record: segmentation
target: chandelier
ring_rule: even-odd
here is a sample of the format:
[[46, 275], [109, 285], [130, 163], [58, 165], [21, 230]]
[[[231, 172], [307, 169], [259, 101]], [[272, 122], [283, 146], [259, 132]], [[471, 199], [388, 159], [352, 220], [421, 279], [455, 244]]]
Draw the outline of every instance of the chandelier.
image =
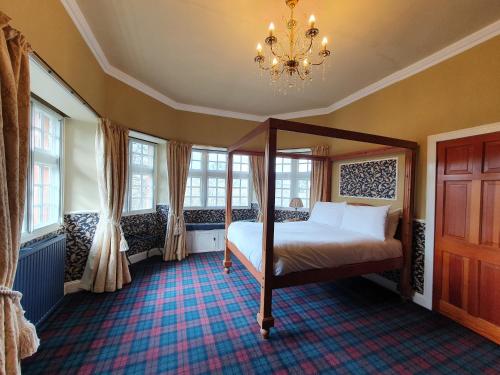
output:
[[275, 33], [275, 26], [272, 21], [269, 26], [269, 34], [265, 39], [265, 43], [268, 47], [267, 57], [263, 53], [262, 45], [258, 42], [257, 49], [257, 54], [254, 59], [261, 70], [266, 71], [270, 74], [271, 83], [285, 82], [285, 93], [287, 87], [291, 88], [301, 81], [310, 81], [313, 68], [324, 64], [331, 53], [327, 48], [328, 41], [326, 37], [323, 38], [320, 47], [317, 42], [319, 34], [319, 30], [316, 26], [316, 20], [314, 15], [310, 16], [307, 29], [302, 29], [294, 17], [294, 10], [299, 0], [285, 0], [286, 5], [290, 8], [290, 17], [285, 22], [287, 30], [285, 40], [279, 39]]

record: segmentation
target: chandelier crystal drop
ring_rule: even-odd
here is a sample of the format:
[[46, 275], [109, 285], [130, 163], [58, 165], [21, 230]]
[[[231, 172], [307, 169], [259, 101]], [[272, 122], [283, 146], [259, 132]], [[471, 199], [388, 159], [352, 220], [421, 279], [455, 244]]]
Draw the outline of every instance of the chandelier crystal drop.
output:
[[310, 16], [308, 25], [306, 29], [301, 28], [294, 16], [294, 10], [299, 0], [285, 0], [286, 5], [290, 8], [290, 17], [285, 22], [287, 30], [285, 39], [277, 36], [274, 23], [272, 21], [269, 26], [269, 34], [265, 39], [265, 45], [267, 45], [267, 53], [263, 53], [263, 47], [261, 43], [257, 43], [257, 54], [254, 59], [261, 70], [269, 73], [272, 84], [277, 85], [279, 91], [285, 93], [288, 88], [298, 87], [299, 82], [306, 82], [311, 80], [313, 69], [324, 64], [332, 52], [327, 48], [328, 42], [327, 37], [323, 37], [321, 43], [318, 43], [319, 37], [319, 30], [316, 26], [316, 19], [314, 15]]

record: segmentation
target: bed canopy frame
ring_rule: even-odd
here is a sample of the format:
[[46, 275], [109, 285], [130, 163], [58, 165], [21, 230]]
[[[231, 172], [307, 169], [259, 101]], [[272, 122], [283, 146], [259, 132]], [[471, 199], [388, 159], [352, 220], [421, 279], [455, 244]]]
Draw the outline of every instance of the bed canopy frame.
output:
[[[342, 278], [399, 269], [401, 273], [399, 288], [401, 296], [406, 299], [410, 298], [413, 292], [411, 282], [412, 240], [412, 224], [414, 212], [414, 201], [417, 143], [405, 140], [297, 122], [269, 118], [234, 144], [228, 148], [228, 163], [226, 184], [227, 192], [232, 192], [233, 154], [248, 155], [263, 155], [265, 162], [265, 193], [263, 212], [262, 271], [255, 268], [252, 264], [227, 237], [228, 228], [232, 220], [232, 194], [226, 194], [226, 242], [223, 265], [227, 274], [232, 265], [231, 254], [235, 255], [261, 285], [259, 312], [257, 314], [257, 321], [261, 329], [262, 336], [267, 339], [275, 321], [272, 315], [272, 290], [276, 289], [316, 282], [330, 281]], [[400, 228], [403, 256], [386, 260], [351, 264], [338, 267], [306, 270], [277, 276], [274, 273], [274, 229], [275, 207], [275, 165], [276, 157], [282, 157], [322, 161], [328, 164], [323, 180], [325, 185], [327, 201], [331, 201], [333, 161], [344, 160], [365, 156], [372, 156], [394, 153], [405, 153], [403, 210]], [[277, 131], [286, 131], [382, 145], [383, 148], [363, 152], [351, 153], [331, 157], [277, 152]], [[265, 152], [243, 150], [244, 145], [261, 134], [265, 134]]]

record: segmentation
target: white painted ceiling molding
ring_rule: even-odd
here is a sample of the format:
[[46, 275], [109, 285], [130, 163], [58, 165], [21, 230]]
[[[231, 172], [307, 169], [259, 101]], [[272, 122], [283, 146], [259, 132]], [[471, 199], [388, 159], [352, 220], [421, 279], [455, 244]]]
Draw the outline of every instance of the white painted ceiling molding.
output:
[[326, 107], [300, 111], [263, 116], [247, 113], [236, 112], [178, 102], [138, 80], [112, 65], [111, 65], [75, 0], [61, 0], [61, 2], [105, 73], [119, 80], [153, 98], [177, 110], [260, 122], [270, 117], [285, 119], [291, 119], [329, 114], [369, 95], [427, 69], [443, 61], [463, 52], [500, 34], [500, 20], [493, 23], [436, 52], [417, 62], [357, 91], [350, 95]]
[[228, 111], [219, 109], [180, 103], [172, 99], [115, 67], [108, 60], [75, 0], [61, 0], [61, 2], [87, 44], [105, 73], [121, 81], [166, 105], [178, 110], [212, 115], [261, 122], [267, 119], [267, 117], [244, 113]]

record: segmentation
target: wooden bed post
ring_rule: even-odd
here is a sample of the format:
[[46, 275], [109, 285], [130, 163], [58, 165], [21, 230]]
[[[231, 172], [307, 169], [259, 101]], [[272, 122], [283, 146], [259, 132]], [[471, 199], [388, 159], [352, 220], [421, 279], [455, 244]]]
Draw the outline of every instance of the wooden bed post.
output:
[[263, 225], [262, 250], [262, 259], [260, 308], [257, 316], [257, 320], [261, 328], [261, 333], [264, 339], [269, 338], [270, 328], [274, 326], [274, 319], [272, 315], [272, 292], [274, 273], [274, 258], [273, 254], [274, 246], [274, 229], [275, 207], [275, 171], [277, 140], [277, 130], [273, 127], [271, 122], [266, 135], [265, 164], [266, 175], [265, 182], [265, 192]]
[[326, 164], [324, 180], [323, 183], [325, 187], [325, 200], [327, 201], [331, 201], [332, 199], [332, 176], [333, 162], [329, 157], [323, 162]]
[[228, 240], [227, 238], [229, 225], [231, 224], [232, 220], [232, 184], [233, 180], [232, 176], [233, 168], [233, 152], [228, 152], [227, 164], [226, 187], [226, 200], [225, 223], [225, 250], [223, 264], [225, 273], [229, 273], [230, 269], [232, 265], [231, 257], [231, 253], [228, 244]]
[[413, 290], [411, 283], [412, 264], [413, 236], [414, 201], [414, 193], [416, 166], [416, 149], [405, 150], [405, 172], [403, 206], [403, 212], [401, 238], [403, 249], [403, 266], [401, 270], [400, 283], [399, 287], [401, 295], [405, 300], [411, 298]]

